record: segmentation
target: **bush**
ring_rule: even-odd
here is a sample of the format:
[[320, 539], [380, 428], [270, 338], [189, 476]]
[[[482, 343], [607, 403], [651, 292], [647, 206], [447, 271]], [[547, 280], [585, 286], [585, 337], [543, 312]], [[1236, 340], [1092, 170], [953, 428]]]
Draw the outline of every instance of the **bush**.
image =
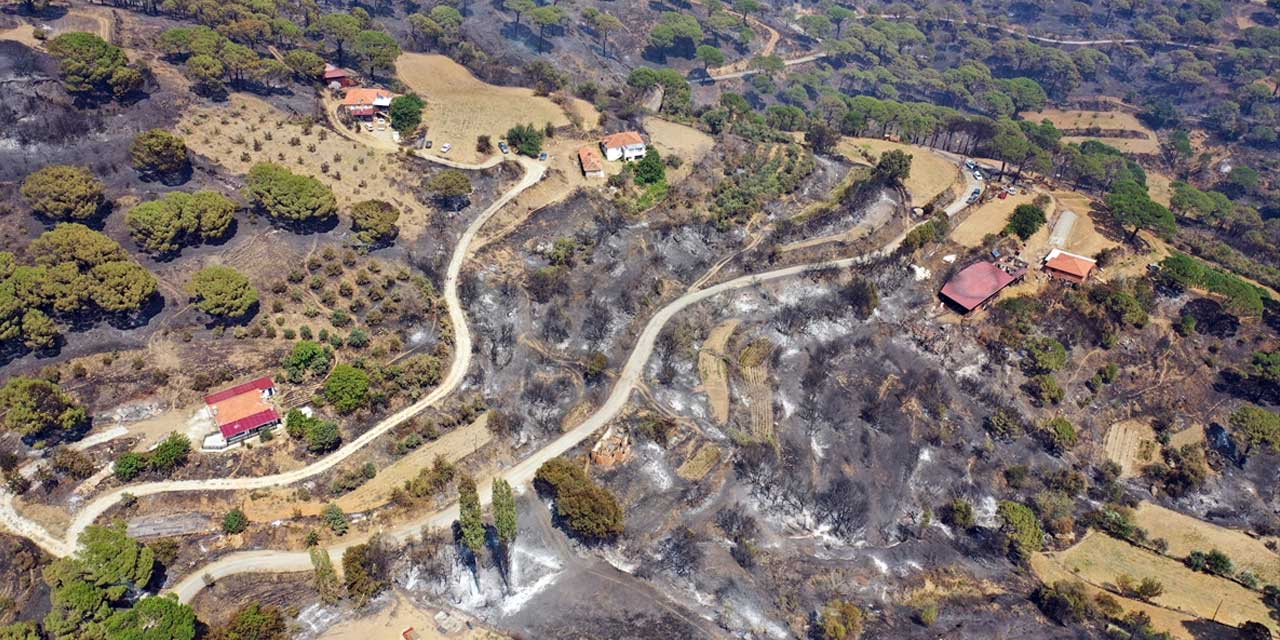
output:
[[612, 538], [622, 532], [624, 515], [613, 494], [590, 479], [582, 468], [566, 458], [558, 457], [545, 462], [535, 474], [535, 482], [554, 495], [557, 514], [573, 533], [584, 538], [596, 540]]
[[997, 509], [997, 515], [1003, 520], [1000, 531], [1008, 552], [1020, 561], [1025, 562], [1035, 553], [1042, 549], [1044, 534], [1036, 514], [1029, 506], [1013, 501], [1006, 500], [1000, 502]]
[[1029, 390], [1033, 398], [1041, 405], [1048, 404], [1059, 404], [1063, 398], [1065, 393], [1053, 376], [1048, 374], [1034, 376], [1029, 382]]
[[125, 218], [132, 238], [145, 251], [155, 254], [171, 254], [186, 246], [223, 237], [229, 232], [237, 204], [218, 192], [201, 190], [193, 193], [171, 192], [159, 199], [141, 203], [129, 210]]
[[[332, 351], [328, 348], [310, 340], [299, 340], [285, 359], [283, 365], [288, 381], [294, 383], [299, 383], [310, 377], [317, 377], [327, 373], [332, 363], [333, 357]], [[310, 333], [310, 327], [303, 326], [302, 331], [303, 337], [308, 337]]]
[[234, 508], [226, 513], [222, 521], [222, 530], [228, 534], [237, 534], [243, 532], [247, 527], [248, 523], [248, 519], [244, 512], [238, 508]]
[[1051, 451], [1059, 455], [1073, 448], [1077, 444], [1078, 438], [1074, 425], [1064, 417], [1058, 416], [1046, 422], [1043, 428], [1044, 437]]
[[509, 129], [506, 134], [506, 140], [522, 154], [531, 157], [536, 157], [541, 153], [541, 149], [544, 138], [544, 133], [532, 124], [518, 124]]
[[133, 168], [146, 176], [169, 176], [183, 173], [189, 166], [188, 151], [183, 138], [161, 129], [152, 129], [136, 136], [130, 145], [130, 157]]
[[326, 506], [322, 513], [322, 518], [335, 534], [340, 536], [345, 535], [349, 529], [349, 523], [345, 512], [335, 504], [331, 503]]
[[1024, 204], [1016, 207], [1006, 227], [1006, 231], [1017, 235], [1021, 240], [1026, 241], [1040, 229], [1046, 222], [1045, 212], [1039, 207], [1032, 204]]
[[126, 452], [119, 457], [115, 462], [113, 469], [114, 476], [123, 482], [127, 482], [132, 480], [142, 473], [146, 468], [146, 460], [141, 454], [133, 452]]
[[223, 319], [236, 320], [244, 317], [258, 305], [259, 293], [246, 276], [231, 267], [221, 266], [209, 266], [194, 274], [187, 286], [187, 292], [195, 301], [195, 306], [209, 315]]
[[369, 378], [367, 373], [363, 370], [347, 364], [342, 364], [335, 367], [326, 382], [323, 391], [325, 399], [340, 413], [347, 414], [366, 405], [369, 384]]

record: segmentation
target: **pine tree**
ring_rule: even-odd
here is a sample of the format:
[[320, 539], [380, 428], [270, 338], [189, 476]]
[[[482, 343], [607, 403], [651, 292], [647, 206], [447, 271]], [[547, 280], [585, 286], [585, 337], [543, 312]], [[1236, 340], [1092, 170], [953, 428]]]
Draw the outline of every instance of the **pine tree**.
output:
[[493, 481], [492, 488], [492, 505], [495, 524], [498, 539], [504, 546], [508, 546], [515, 541], [517, 534], [517, 516], [515, 500], [510, 484], [502, 478], [498, 478]]
[[461, 530], [463, 544], [475, 555], [479, 555], [485, 544], [485, 531], [482, 512], [474, 479], [468, 475], [463, 475], [459, 481], [459, 522]]

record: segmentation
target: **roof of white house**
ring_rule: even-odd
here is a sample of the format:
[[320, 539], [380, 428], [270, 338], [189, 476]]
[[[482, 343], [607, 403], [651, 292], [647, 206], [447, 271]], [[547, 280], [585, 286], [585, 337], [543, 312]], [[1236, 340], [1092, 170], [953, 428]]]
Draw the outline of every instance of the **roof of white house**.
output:
[[634, 131], [624, 131], [605, 136], [602, 140], [602, 144], [607, 148], [619, 148], [638, 145], [642, 146], [645, 144], [643, 139], [639, 133]]

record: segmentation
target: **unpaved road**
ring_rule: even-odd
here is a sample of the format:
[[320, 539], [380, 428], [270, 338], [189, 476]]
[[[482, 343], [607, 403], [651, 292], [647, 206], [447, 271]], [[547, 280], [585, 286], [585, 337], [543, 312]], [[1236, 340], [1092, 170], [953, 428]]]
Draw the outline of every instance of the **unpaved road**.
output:
[[[720, 294], [818, 270], [849, 267], [864, 264], [894, 252], [906, 236], [904, 232], [878, 250], [857, 256], [782, 268], [758, 274], [746, 275], [703, 289], [688, 292], [661, 308], [645, 326], [605, 402], [585, 420], [521, 462], [499, 474], [519, 492], [530, 484], [538, 468], [547, 461], [565, 453], [606, 425], [624, 409], [632, 391], [640, 383], [659, 334], [671, 319], [686, 308]], [[188, 575], [171, 589], [182, 602], [189, 602], [209, 583], [228, 576], [249, 572], [294, 572], [312, 570], [308, 552], [260, 550], [232, 553]], [[381, 534], [401, 543], [418, 536], [426, 529], [449, 527], [458, 517], [458, 508], [455, 502], [446, 509], [403, 523]], [[368, 536], [354, 536], [326, 549], [336, 566], [340, 566], [342, 554], [351, 546], [365, 542]], [[479, 478], [478, 489], [481, 505], [489, 504], [491, 483]], [[964, 208], [967, 190], [947, 207], [949, 214]]]
[[[469, 367], [472, 349], [471, 336], [457, 292], [459, 276], [473, 240], [484, 223], [506, 204], [544, 177], [545, 165], [526, 158], [516, 157], [526, 172], [521, 180], [474, 219], [459, 238], [449, 265], [444, 286], [444, 297], [455, 335], [452, 363], [446, 376], [434, 390], [422, 399], [385, 418], [369, 430], [315, 463], [292, 471], [259, 477], [155, 482], [123, 487], [96, 499], [76, 513], [64, 537], [60, 539], [40, 526], [16, 513], [13, 494], [6, 492], [0, 497], [0, 524], [14, 533], [27, 537], [53, 555], [64, 556], [74, 552], [79, 534], [126, 494], [137, 496], [186, 491], [248, 490], [293, 484], [329, 470], [383, 434], [445, 398], [462, 382]], [[466, 165], [457, 165], [466, 168], [479, 168]]]

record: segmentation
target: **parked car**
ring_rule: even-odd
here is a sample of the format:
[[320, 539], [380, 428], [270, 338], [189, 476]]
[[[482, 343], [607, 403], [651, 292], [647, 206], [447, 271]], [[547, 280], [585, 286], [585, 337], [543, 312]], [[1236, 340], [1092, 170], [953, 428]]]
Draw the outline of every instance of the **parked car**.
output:
[[964, 167], [969, 170], [976, 170], [977, 166], [975, 162], [971, 159], [966, 159], [964, 162]]
[[499, 141], [498, 144], [500, 150], [502, 154], [509, 154], [510, 149], [506, 141]]
[[976, 169], [973, 173], [973, 177], [977, 180], [982, 182], [985, 178], [981, 171], [977, 170]]
[[429, 139], [427, 140], [426, 140], [424, 144], [424, 148], [429, 149], [433, 148], [433, 141]]
[[444, 143], [441, 148], [441, 152], [442, 154], [446, 154], [451, 150], [452, 146], [450, 143]]
[[548, 154], [544, 151], [539, 154], [539, 158], [538, 159], [545, 162], [548, 158]]

